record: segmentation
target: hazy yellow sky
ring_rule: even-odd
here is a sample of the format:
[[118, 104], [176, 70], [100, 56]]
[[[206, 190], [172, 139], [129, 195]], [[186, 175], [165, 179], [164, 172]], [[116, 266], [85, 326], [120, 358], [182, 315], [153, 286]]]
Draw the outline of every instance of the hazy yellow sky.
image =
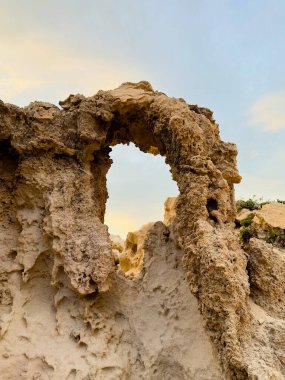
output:
[[[281, 0], [200, 0], [155, 0], [136, 1], [132, 0], [63, 0], [59, 1], [51, 0], [0, 0], [0, 99], [23, 106], [36, 99], [55, 103], [73, 93], [94, 94], [100, 89], [111, 89], [126, 81], [149, 80], [155, 88], [171, 96], [182, 97], [189, 103], [202, 105], [211, 108], [220, 127], [222, 139], [237, 143], [239, 150], [238, 164], [243, 181], [237, 188], [237, 197], [262, 196], [266, 198], [285, 198], [284, 146], [285, 142], [285, 2]], [[129, 151], [118, 148], [114, 155], [114, 165], [108, 176], [109, 198], [107, 220], [111, 230], [120, 232], [135, 228], [146, 221], [161, 218], [164, 197], [175, 194], [176, 189], [166, 165], [153, 157], [142, 158], [138, 151], [129, 147]], [[139, 172], [133, 169], [137, 165]]]

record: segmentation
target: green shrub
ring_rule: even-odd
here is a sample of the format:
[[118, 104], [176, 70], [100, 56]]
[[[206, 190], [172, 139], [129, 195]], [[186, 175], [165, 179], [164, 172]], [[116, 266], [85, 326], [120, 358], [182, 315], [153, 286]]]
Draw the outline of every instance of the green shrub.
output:
[[274, 243], [276, 239], [278, 236], [278, 230], [271, 228], [273, 229], [270, 229], [267, 233], [265, 237], [266, 242], [269, 243]]
[[268, 229], [265, 239], [267, 243], [275, 243], [279, 244], [283, 247], [285, 247], [285, 231], [277, 228], [273, 228], [269, 230]]
[[248, 199], [249, 200], [239, 200], [236, 202], [237, 212], [240, 212], [243, 208], [248, 209], [252, 211], [253, 210], [257, 210], [261, 208], [261, 203], [262, 199], [256, 199], [254, 195], [253, 197]]
[[279, 242], [282, 247], [285, 247], [285, 234], [284, 229], [281, 234], [279, 236]]
[[255, 227], [251, 226], [246, 226], [248, 227], [242, 227], [240, 230], [240, 238], [243, 243], [248, 243], [251, 237], [256, 237], [257, 235], [257, 231]]
[[282, 246], [280, 247], [285, 247], [285, 233], [282, 229], [282, 232], [279, 234], [278, 239], [278, 243]]
[[240, 226], [245, 227], [249, 227], [252, 223], [254, 215], [250, 214], [252, 215], [250, 215], [243, 219], [239, 221]]

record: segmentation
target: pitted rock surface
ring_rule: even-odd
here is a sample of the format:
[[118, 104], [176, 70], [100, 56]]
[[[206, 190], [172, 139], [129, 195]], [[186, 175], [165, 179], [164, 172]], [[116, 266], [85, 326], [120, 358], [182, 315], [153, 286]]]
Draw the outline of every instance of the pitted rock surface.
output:
[[[105, 206], [107, 197], [106, 174], [112, 162], [109, 156], [112, 146], [132, 142], [143, 151], [163, 155], [171, 168], [173, 178], [177, 183], [180, 194], [175, 204], [175, 220], [171, 220], [176, 249], [182, 249], [183, 255], [176, 254], [178, 260], [183, 259], [183, 266], [188, 285], [197, 299], [200, 311], [205, 321], [205, 328], [218, 353], [223, 373], [218, 365], [196, 372], [195, 379], [221, 378], [225, 376], [234, 379], [255, 379], [257, 369], [252, 364], [250, 354], [244, 349], [252, 346], [252, 328], [249, 298], [250, 286], [247, 271], [247, 256], [241, 248], [233, 227], [235, 213], [234, 184], [241, 180], [236, 165], [237, 148], [234, 144], [224, 142], [220, 139], [218, 126], [208, 109], [189, 105], [182, 99], [175, 99], [153, 90], [148, 82], [124, 83], [113, 91], [101, 91], [89, 98], [79, 95], [71, 95], [57, 107], [49, 103], [35, 102], [24, 108], [0, 103], [0, 176], [1, 228], [0, 233], [3, 312], [1, 329], [4, 357], [11, 362], [2, 368], [10, 368], [19, 357], [27, 380], [38, 372], [47, 378], [59, 379], [97, 379], [177, 378], [192, 379], [191, 370], [176, 358], [174, 363], [169, 362], [169, 347], [157, 354], [156, 362], [146, 364], [148, 355], [138, 348], [138, 357], [130, 359], [133, 364], [132, 372], [127, 362], [122, 361], [112, 368], [102, 359], [109, 349], [114, 353], [121, 343], [120, 334], [108, 319], [119, 318], [122, 331], [129, 328], [125, 322], [126, 312], [121, 306], [110, 306], [111, 313], [106, 312], [114, 297], [120, 299], [119, 289], [138, 287], [128, 279], [120, 279], [112, 252], [112, 244], [104, 220]], [[31, 347], [37, 336], [24, 336], [26, 354], [20, 353], [15, 334], [14, 341], [9, 338], [9, 326], [19, 333], [18, 323], [23, 323], [23, 330], [29, 326], [28, 314], [36, 324], [39, 305], [44, 300], [38, 295], [40, 285], [45, 292], [45, 302], [54, 302], [55, 312], [51, 304], [48, 313], [49, 322], [58, 334], [71, 333], [73, 341], [68, 343], [55, 337], [59, 349], [78, 342], [80, 352], [91, 350], [93, 335], [101, 331], [101, 351], [94, 346], [96, 362], [88, 358], [80, 364], [81, 368], [72, 367], [61, 373], [56, 364], [56, 358], [41, 347], [41, 354], [37, 357]], [[31, 302], [31, 309], [25, 312], [16, 323], [14, 319], [21, 302], [26, 306], [29, 291], [33, 292], [39, 303]], [[165, 236], [157, 231], [160, 243], [173, 235], [165, 230]], [[153, 226], [148, 232], [146, 242], [155, 234]], [[70, 316], [65, 326], [60, 312]], [[171, 305], [165, 316], [180, 306]], [[81, 306], [73, 310], [67, 301], [74, 305], [78, 302]], [[73, 346], [74, 357], [81, 357]], [[214, 353], [207, 357], [212, 364]], [[89, 330], [81, 325], [85, 322], [89, 324]], [[148, 265], [142, 264], [145, 275]], [[168, 253], [175, 248], [164, 248]], [[56, 326], [52, 322], [53, 312]]]

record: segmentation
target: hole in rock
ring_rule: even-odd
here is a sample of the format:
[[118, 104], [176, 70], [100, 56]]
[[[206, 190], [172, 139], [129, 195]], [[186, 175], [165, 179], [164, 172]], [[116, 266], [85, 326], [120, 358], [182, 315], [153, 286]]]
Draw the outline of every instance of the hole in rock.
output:
[[209, 214], [209, 218], [215, 222], [217, 222], [217, 220], [216, 216], [212, 215], [212, 212], [216, 210], [218, 210], [218, 204], [217, 200], [213, 198], [209, 198], [207, 201], [207, 207], [206, 205]]
[[18, 153], [16, 151], [12, 146], [9, 140], [1, 140], [0, 143], [0, 179], [5, 180], [10, 180], [13, 176], [16, 170], [17, 170], [19, 159]]
[[[113, 162], [107, 176], [107, 187], [109, 197], [107, 201], [105, 219], [105, 223], [109, 228], [109, 233], [115, 235], [119, 235], [124, 239], [128, 232], [139, 230], [145, 224], [150, 222], [163, 221], [164, 213], [164, 203], [167, 197], [177, 196], [179, 192], [176, 183], [172, 178], [170, 170], [170, 166], [165, 163], [165, 158], [160, 155], [154, 155], [150, 153], [145, 153], [141, 151], [132, 143], [129, 145], [120, 144], [113, 147], [110, 156]], [[151, 152], [158, 153], [154, 148]]]

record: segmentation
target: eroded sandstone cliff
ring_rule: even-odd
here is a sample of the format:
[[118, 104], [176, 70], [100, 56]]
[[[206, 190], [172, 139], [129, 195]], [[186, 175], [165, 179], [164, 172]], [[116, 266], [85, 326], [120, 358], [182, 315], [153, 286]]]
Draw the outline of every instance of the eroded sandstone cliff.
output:
[[[112, 91], [100, 91], [90, 99], [80, 95], [71, 96], [57, 107], [47, 103], [35, 102], [24, 108], [0, 103], [0, 191], [1, 346], [3, 379], [223, 379], [283, 379], [284, 372], [284, 320], [274, 308], [260, 309], [250, 298], [251, 282], [257, 281], [253, 273], [263, 273], [259, 258], [261, 254], [268, 257], [270, 251], [254, 241], [248, 246], [242, 248], [234, 228], [235, 206], [233, 185], [241, 180], [236, 167], [236, 146], [220, 140], [218, 127], [209, 110], [189, 105], [182, 99], [175, 99], [154, 91], [146, 81], [135, 84], [127, 83]], [[129, 237], [126, 246], [114, 253], [104, 217], [107, 194], [106, 174], [111, 164], [109, 153], [113, 144], [134, 142], [142, 151], [165, 156], [181, 194], [175, 202], [175, 215], [169, 216], [164, 223], [156, 223]], [[270, 303], [271, 291], [262, 294]], [[257, 311], [262, 314], [262, 323], [256, 317]], [[275, 264], [268, 259], [268, 269]]]

